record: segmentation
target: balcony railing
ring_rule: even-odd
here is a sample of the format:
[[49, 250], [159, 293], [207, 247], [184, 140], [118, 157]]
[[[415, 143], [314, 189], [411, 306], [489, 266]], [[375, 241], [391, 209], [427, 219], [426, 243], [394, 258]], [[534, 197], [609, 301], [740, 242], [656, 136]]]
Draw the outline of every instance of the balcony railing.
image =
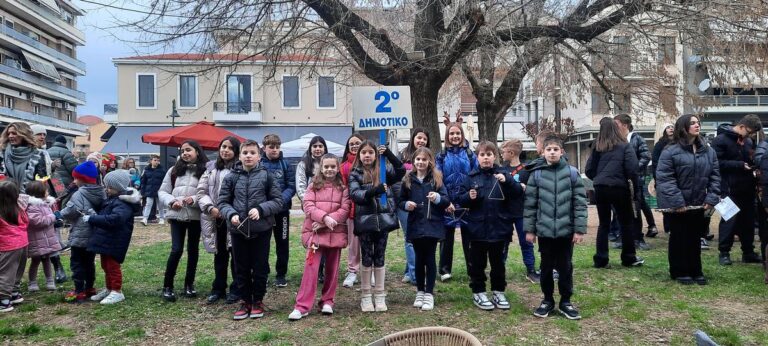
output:
[[229, 114], [244, 114], [254, 112], [261, 112], [261, 104], [258, 102], [214, 102], [214, 112], [225, 112]]
[[87, 126], [80, 124], [62, 120], [47, 116], [18, 110], [5, 107], [0, 107], [0, 115], [8, 116], [37, 124], [52, 126], [72, 130], [85, 132], [87, 130]]
[[0, 25], [0, 32], [31, 46], [45, 53], [55, 57], [84, 71], [86, 67], [85, 63], [69, 56], [50, 47], [41, 43], [34, 39], [16, 30], [4, 25]]
[[723, 107], [737, 107], [735, 106], [745, 107], [768, 106], [768, 95], [713, 95], [711, 96], [703, 96], [702, 98], [705, 100], [709, 100]]
[[51, 81], [33, 75], [24, 71], [16, 69], [12, 67], [0, 64], [0, 73], [4, 74], [38, 85], [64, 94], [85, 102], [85, 93], [77, 90], [71, 89]]
[[71, 23], [69, 23], [63, 15], [55, 13], [48, 9], [33, 2], [29, 0], [16, 0], [28, 8], [36, 13], [41, 15], [67, 31], [68, 32], [79, 38], [84, 39], [84, 34]]

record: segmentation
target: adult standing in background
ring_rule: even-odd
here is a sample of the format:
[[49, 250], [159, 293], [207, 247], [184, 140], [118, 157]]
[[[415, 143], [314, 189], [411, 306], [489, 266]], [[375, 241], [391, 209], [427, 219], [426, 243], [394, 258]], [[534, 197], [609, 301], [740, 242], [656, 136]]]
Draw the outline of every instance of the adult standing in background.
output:
[[52, 172], [52, 161], [47, 151], [47, 131], [45, 127], [37, 124], [34, 124], [29, 126], [32, 129], [33, 135], [37, 148], [43, 150], [46, 157], [46, 166], [45, 175], [40, 175], [40, 177], [51, 176]]
[[47, 167], [50, 167], [50, 162], [46, 161], [48, 157], [47, 153], [43, 150], [38, 148], [35, 138], [29, 125], [22, 122], [14, 122], [7, 126], [0, 135], [0, 151], [2, 151], [3, 161], [2, 173], [9, 179], [15, 182], [23, 194], [26, 186], [29, 181], [34, 181], [36, 176], [44, 177], [48, 175]]
[[[61, 135], [56, 135], [53, 146], [47, 151], [52, 161], [53, 172], [52, 176], [60, 181], [64, 186], [68, 186], [73, 183], [72, 173], [78, 164], [78, 161], [66, 145], [66, 138]], [[55, 270], [55, 279], [56, 283], [64, 283], [67, 279], [67, 274], [61, 262], [58, 252], [50, 257]], [[62, 196], [55, 196], [61, 201], [61, 205], [65, 205], [69, 198], [69, 194]], [[61, 241], [60, 227], [57, 227], [57, 237], [60, 243]], [[67, 244], [61, 243], [63, 249]]]

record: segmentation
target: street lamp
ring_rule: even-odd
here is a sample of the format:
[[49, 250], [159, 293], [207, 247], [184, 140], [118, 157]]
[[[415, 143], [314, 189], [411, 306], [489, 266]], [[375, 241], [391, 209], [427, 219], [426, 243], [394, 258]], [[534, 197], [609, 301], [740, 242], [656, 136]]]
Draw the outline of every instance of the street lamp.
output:
[[[169, 152], [169, 146], [161, 146], [160, 149], [161, 162], [165, 167], [169, 167], [171, 164]], [[171, 118], [172, 124], [172, 128], [175, 128], [175, 119], [180, 117], [180, 114], [177, 112], [176, 101], [174, 98], [172, 101], [172, 110], [171, 114], [166, 117]], [[178, 148], [174, 151], [178, 154]]]
[[172, 127], [175, 128], [175, 119], [181, 116], [180, 115], [177, 111], [176, 102], [176, 101], [174, 98], [172, 101], [172, 113], [166, 117], [170, 117], [172, 120]]

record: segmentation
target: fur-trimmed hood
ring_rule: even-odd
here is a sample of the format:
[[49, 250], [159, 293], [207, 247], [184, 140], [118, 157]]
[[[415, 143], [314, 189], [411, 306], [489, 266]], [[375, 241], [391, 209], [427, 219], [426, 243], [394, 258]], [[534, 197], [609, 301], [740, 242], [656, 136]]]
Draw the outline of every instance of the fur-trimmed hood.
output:
[[140, 204], [142, 196], [141, 195], [139, 191], [134, 188], [129, 187], [129, 188], [118, 197], [120, 200], [130, 204]]
[[44, 199], [37, 198], [32, 196], [29, 196], [28, 201], [28, 206], [32, 206], [36, 205], [47, 204], [51, 206], [55, 204], [55, 200], [53, 197], [49, 196]]

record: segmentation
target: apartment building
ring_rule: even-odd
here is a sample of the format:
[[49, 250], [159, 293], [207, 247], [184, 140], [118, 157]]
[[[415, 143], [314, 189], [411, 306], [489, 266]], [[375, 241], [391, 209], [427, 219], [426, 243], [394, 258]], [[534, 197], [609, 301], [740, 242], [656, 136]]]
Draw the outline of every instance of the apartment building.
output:
[[0, 2], [0, 128], [11, 122], [21, 121], [47, 126], [49, 143], [59, 134], [69, 137], [84, 135], [87, 127], [77, 122], [77, 107], [85, 103], [85, 93], [78, 90], [77, 77], [85, 75], [87, 66], [77, 58], [77, 47], [85, 45], [85, 35], [76, 27], [77, 18], [85, 14], [69, 0], [6, 0]]
[[[204, 121], [212, 122], [243, 137], [261, 141], [265, 134], [278, 134], [284, 142], [295, 140], [308, 133], [320, 134], [327, 140], [343, 144], [352, 130], [352, 114], [348, 77], [338, 70], [322, 68], [323, 62], [311, 57], [296, 55], [286, 55], [278, 58], [256, 55], [179, 53], [118, 58], [113, 59], [118, 75], [118, 101], [116, 114], [105, 114], [105, 121], [112, 124], [115, 129], [103, 151], [124, 155], [140, 156], [161, 151], [159, 147], [141, 142], [142, 134], [178, 126]], [[171, 119], [174, 101], [178, 117]], [[316, 65], [311, 69], [306, 68], [308, 61]]]

